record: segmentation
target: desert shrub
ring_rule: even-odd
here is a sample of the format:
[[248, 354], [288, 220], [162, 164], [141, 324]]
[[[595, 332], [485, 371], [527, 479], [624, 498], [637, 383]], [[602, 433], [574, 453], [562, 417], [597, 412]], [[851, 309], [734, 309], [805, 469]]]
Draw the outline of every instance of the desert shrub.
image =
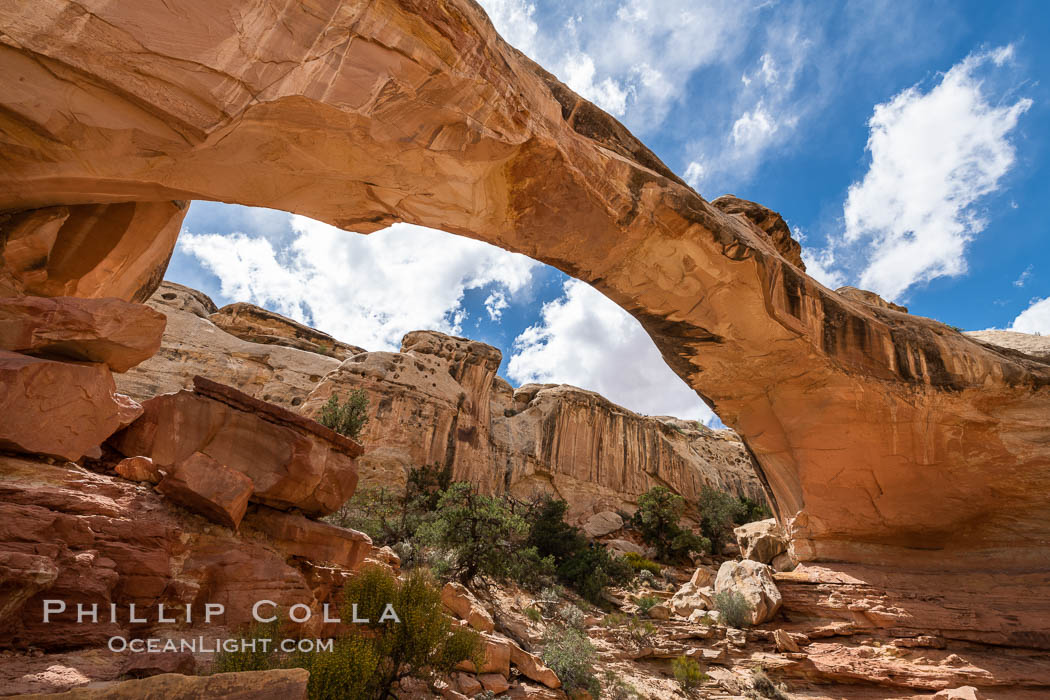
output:
[[664, 486], [655, 486], [639, 497], [638, 508], [632, 519], [632, 523], [640, 532], [645, 542], [656, 548], [659, 559], [666, 561], [678, 561], [686, 557], [692, 552], [706, 551], [711, 544], [704, 539], [680, 527], [679, 523], [685, 510], [685, 499]]
[[[481, 663], [480, 635], [470, 629], [453, 625], [442, 609], [440, 590], [428, 572], [421, 570], [411, 571], [404, 580], [381, 568], [369, 566], [358, 573], [344, 586], [342, 616], [345, 621], [353, 618], [355, 602], [357, 617], [371, 622], [352, 625], [345, 635], [334, 640], [333, 650], [280, 655], [277, 650], [277, 640], [282, 637], [280, 621], [251, 627], [241, 638], [273, 640], [265, 652], [259, 643], [254, 649], [217, 654], [213, 672], [260, 670], [284, 667], [301, 667], [310, 671], [308, 700], [335, 700], [351, 698], [380, 700], [388, 696], [392, 683], [406, 677], [429, 679], [436, 674], [449, 673], [457, 663], [466, 660]], [[382, 620], [388, 603], [399, 619]]]
[[470, 484], [457, 482], [441, 493], [436, 505], [434, 518], [420, 526], [417, 535], [423, 543], [446, 550], [451, 553], [450, 574], [465, 584], [477, 577], [499, 580], [513, 579], [535, 590], [554, 574], [553, 559], [540, 557], [535, 547], [523, 546], [528, 528], [523, 518], [513, 512], [506, 500], [500, 497], [481, 494]]
[[570, 558], [562, 562], [557, 568], [558, 578], [592, 603], [600, 603], [605, 588], [611, 585], [621, 585], [630, 579], [633, 573], [628, 565], [619, 558], [612, 556], [604, 546], [594, 543], [587, 543], [583, 549], [577, 552]]
[[584, 626], [585, 615], [579, 607], [571, 604], [567, 604], [558, 609], [558, 617], [563, 624], [574, 629], [583, 630]]
[[789, 700], [789, 696], [785, 692], [782, 687], [777, 687], [760, 666], [752, 670], [752, 675], [751, 679], [752, 691], [748, 696], [766, 698], [772, 700]]
[[607, 669], [604, 673], [602, 683], [602, 697], [612, 700], [635, 700], [640, 697], [638, 691], [631, 685], [627, 683], [617, 674]]
[[564, 688], [571, 695], [574, 691], [587, 690], [594, 698], [600, 695], [600, 685], [592, 669], [596, 655], [595, 649], [584, 633], [571, 627], [551, 627], [544, 635], [541, 656], [544, 663], [556, 673]]
[[290, 665], [303, 668], [310, 672], [307, 690], [309, 700], [342, 700], [346, 698], [383, 698], [383, 689], [378, 686], [381, 682], [379, 668], [382, 661], [375, 647], [368, 639], [356, 636], [336, 640], [332, 652], [304, 653], [296, 654]]
[[623, 557], [626, 563], [636, 572], [648, 571], [655, 576], [660, 574], [662, 569], [660, 565], [648, 559], [641, 555], [634, 552], [628, 552]]
[[742, 525], [748, 523], [766, 519], [773, 517], [773, 514], [767, 506], [759, 503], [748, 497], [740, 497], [741, 509], [740, 514], [736, 520], [736, 525]]
[[337, 395], [333, 394], [322, 408], [317, 421], [323, 425], [341, 434], [356, 440], [369, 420], [368, 413], [368, 397], [365, 389], [357, 389], [350, 392], [342, 404]]
[[[343, 619], [352, 619], [355, 603], [358, 618], [371, 620], [366, 624], [355, 624], [348, 637], [347, 653], [354, 651], [378, 659], [373, 676], [373, 682], [363, 684], [377, 694], [371, 697], [381, 698], [395, 681], [408, 676], [427, 679], [438, 673], [449, 673], [458, 662], [466, 660], [480, 661], [480, 637], [470, 629], [453, 625], [442, 609], [440, 590], [428, 571], [416, 569], [403, 580], [378, 567], [368, 567], [359, 572], [344, 586]], [[380, 621], [389, 603], [401, 621]], [[340, 697], [370, 697], [346, 693]]]
[[701, 669], [699, 664], [696, 660], [683, 656], [675, 658], [672, 662], [672, 670], [676, 680], [682, 690], [689, 694], [697, 688], [705, 681], [709, 678]]
[[654, 596], [644, 596], [635, 601], [642, 614], [647, 615], [651, 609], [660, 603], [660, 600]]
[[541, 622], [543, 618], [541, 611], [537, 608], [533, 607], [530, 607], [525, 610], [525, 616], [531, 621], [537, 623]]
[[740, 628], [751, 625], [751, 620], [753, 609], [751, 605], [743, 595], [737, 591], [729, 590], [716, 593], [713, 599], [714, 607], [720, 614], [720, 620], [729, 627]]
[[602, 592], [607, 586], [620, 584], [629, 579], [630, 573], [625, 563], [612, 556], [604, 546], [590, 542], [578, 529], [566, 523], [564, 519], [567, 505], [565, 501], [545, 495], [540, 497], [527, 506], [526, 519], [531, 523], [525, 544], [534, 548], [541, 558], [549, 558], [555, 563], [557, 579], [590, 601], [596, 603], [600, 601]]
[[[425, 466], [410, 469], [404, 490], [399, 495], [387, 489], [374, 487], [359, 489], [339, 510], [323, 519], [332, 524], [361, 531], [369, 535], [377, 546], [390, 545], [411, 541], [422, 523], [431, 520], [441, 494], [451, 483], [451, 467]], [[402, 557], [403, 568], [410, 568], [413, 562], [411, 557]]]
[[650, 585], [655, 585], [655, 577], [651, 570], [644, 569], [638, 572], [638, 580], [642, 583]]
[[623, 625], [627, 622], [627, 617], [621, 613], [614, 613], [616, 612], [605, 615], [602, 619], [601, 624], [606, 627], [609, 628], [617, 627]]
[[623, 638], [628, 642], [638, 647], [644, 647], [653, 645], [656, 632], [656, 627], [649, 621], [640, 619], [636, 616], [632, 616], [627, 619], [623, 632]]
[[704, 486], [699, 497], [698, 505], [701, 521], [701, 529], [705, 537], [709, 540], [713, 552], [720, 553], [725, 545], [733, 536], [733, 531], [738, 519], [744, 517], [746, 509], [741, 500], [731, 494], [715, 489], [709, 486]]

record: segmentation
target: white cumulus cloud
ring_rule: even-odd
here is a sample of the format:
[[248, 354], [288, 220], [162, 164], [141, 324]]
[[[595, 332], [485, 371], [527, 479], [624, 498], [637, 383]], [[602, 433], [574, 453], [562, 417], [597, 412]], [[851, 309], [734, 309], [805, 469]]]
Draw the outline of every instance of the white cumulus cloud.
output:
[[1033, 300], [1029, 307], [1017, 316], [1009, 330], [1026, 333], [1050, 334], [1050, 297]]
[[710, 422], [715, 416], [692, 390], [667, 366], [655, 345], [636, 319], [592, 287], [576, 279], [565, 282], [562, 296], [545, 304], [542, 309], [540, 322], [528, 328], [517, 337], [508, 366], [508, 378], [522, 384], [532, 382], [569, 384], [597, 392], [616, 403], [648, 415], [670, 415]]
[[308, 218], [273, 212], [286, 218], [293, 235], [290, 245], [278, 249], [266, 238], [238, 233], [225, 235], [184, 231], [179, 239], [180, 250], [196, 257], [202, 265], [219, 278], [224, 297], [258, 304], [312, 325], [339, 338], [371, 350], [398, 349], [402, 335], [411, 330], [430, 329], [459, 334], [467, 313], [463, 305], [464, 293], [470, 289], [489, 290], [488, 313], [497, 319], [513, 295], [525, 289], [538, 262], [481, 242], [414, 225], [398, 224], [367, 236], [346, 232]]
[[966, 246], [985, 226], [981, 212], [975, 207], [981, 198], [1001, 188], [1001, 180], [1015, 162], [1015, 149], [1008, 137], [1023, 113], [1032, 105], [1031, 100], [1002, 101], [989, 94], [979, 72], [990, 64], [999, 66], [1009, 59], [1012, 49], [1008, 47], [971, 55], [952, 67], [928, 92], [915, 85], [874, 108], [867, 147], [871, 155], [870, 167], [862, 180], [851, 185], [844, 207], [845, 231], [841, 242], [853, 248], [853, 255], [865, 261], [859, 276], [859, 285], [895, 300], [913, 286], [939, 277], [960, 275], [966, 271]]

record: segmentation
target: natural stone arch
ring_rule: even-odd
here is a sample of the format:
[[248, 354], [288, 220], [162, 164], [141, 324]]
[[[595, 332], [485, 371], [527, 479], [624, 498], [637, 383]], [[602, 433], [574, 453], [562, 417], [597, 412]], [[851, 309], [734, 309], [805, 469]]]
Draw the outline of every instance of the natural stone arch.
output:
[[803, 560], [882, 561], [931, 570], [997, 569], [1033, 572], [1045, 586], [1050, 503], [1050, 367], [1046, 362], [968, 339], [943, 324], [844, 298], [823, 287], [782, 256], [771, 237], [742, 214], [728, 214], [698, 196], [621, 125], [501, 40], [481, 10], [469, 0], [286, 3], [277, 9], [262, 0], [230, 6], [189, 0], [116, 3], [44, 0], [3, 7], [0, 211], [105, 203], [209, 199], [285, 209], [363, 233], [403, 220], [487, 241], [551, 264], [597, 288], [640, 320], [674, 370], [712, 405], [751, 447], [783, 521], [792, 521], [796, 552]]

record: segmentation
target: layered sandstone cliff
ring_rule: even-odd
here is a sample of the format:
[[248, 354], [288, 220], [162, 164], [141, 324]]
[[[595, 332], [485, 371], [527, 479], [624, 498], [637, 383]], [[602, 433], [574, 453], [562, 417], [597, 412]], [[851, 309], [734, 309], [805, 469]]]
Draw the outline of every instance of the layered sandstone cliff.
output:
[[[526, 385], [516, 390], [496, 374], [502, 356], [498, 350], [485, 344], [425, 330], [406, 334], [400, 352], [358, 352], [341, 363], [323, 354], [245, 340], [271, 334], [273, 328], [294, 328], [293, 321], [250, 304], [236, 304], [238, 339], [217, 326], [229, 318], [202, 293], [165, 281], [148, 303], [167, 317], [168, 324], [159, 353], [116, 379], [121, 390], [140, 400], [190, 387], [192, 375], [201, 375], [238, 388], [258, 398], [316, 416], [332, 393], [342, 396], [357, 388], [368, 392], [370, 417], [361, 439], [368, 450], [355, 461], [362, 485], [401, 489], [409, 469], [423, 465], [451, 466], [456, 479], [473, 482], [489, 493], [509, 493], [524, 498], [540, 492], [557, 494], [570, 504], [569, 517], [575, 521], [605, 510], [633, 510], [637, 497], [654, 485], [666, 485], [693, 502], [704, 484], [763, 501], [765, 497], [745, 447], [732, 431], [711, 431], [690, 421], [642, 416], [618, 406], [595, 393], [564, 385]], [[331, 338], [327, 347], [354, 347]], [[300, 337], [329, 337], [298, 330]]]

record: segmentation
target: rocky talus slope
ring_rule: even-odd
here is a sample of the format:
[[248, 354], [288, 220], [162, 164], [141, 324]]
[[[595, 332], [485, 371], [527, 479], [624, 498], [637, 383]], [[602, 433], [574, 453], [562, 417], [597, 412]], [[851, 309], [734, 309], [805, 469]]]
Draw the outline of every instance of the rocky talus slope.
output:
[[[370, 419], [361, 440], [369, 449], [355, 461], [362, 485], [402, 490], [409, 469], [423, 465], [452, 466], [454, 478], [478, 484], [483, 490], [526, 498], [540, 492], [557, 494], [570, 503], [569, 519], [580, 522], [603, 511], [633, 511], [638, 494], [663, 483], [693, 502], [703, 486], [710, 485], [764, 502], [765, 496], [743, 443], [730, 431], [712, 431], [691, 421], [640, 416], [591, 392], [564, 385], [528, 385], [515, 389], [496, 375], [501, 353], [489, 345], [424, 330], [406, 334], [400, 352], [356, 352], [341, 362], [315, 348], [310, 352], [299, 347], [303, 330], [286, 345], [271, 329], [291, 327], [296, 322], [243, 302], [219, 309], [202, 293], [165, 281], [147, 303], [169, 319], [159, 353], [117, 378], [118, 388], [139, 401], [191, 385], [186, 378], [199, 375], [227, 384], [259, 398], [315, 417], [329, 397], [362, 388], [368, 393]], [[327, 348], [354, 347], [314, 331]], [[264, 345], [251, 340], [267, 335]], [[238, 324], [226, 322], [236, 312]]]

